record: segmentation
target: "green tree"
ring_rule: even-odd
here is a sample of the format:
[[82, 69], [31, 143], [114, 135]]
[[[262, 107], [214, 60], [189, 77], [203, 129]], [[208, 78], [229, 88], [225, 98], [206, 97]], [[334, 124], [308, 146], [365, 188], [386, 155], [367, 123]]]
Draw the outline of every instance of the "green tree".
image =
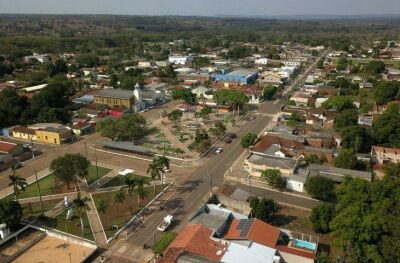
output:
[[285, 180], [282, 178], [280, 170], [276, 169], [268, 169], [264, 171], [263, 171], [261, 175], [261, 178], [266, 181], [269, 185], [275, 188], [281, 189], [285, 187]]
[[13, 191], [17, 202], [18, 202], [21, 191], [25, 191], [25, 188], [29, 185], [26, 183], [26, 179], [18, 175], [14, 174], [9, 176], [9, 180], [10, 180], [9, 186], [13, 187]]
[[77, 196], [72, 202], [72, 206], [74, 210], [79, 216], [81, 224], [82, 238], [84, 235], [84, 225], [83, 218], [84, 218], [86, 214], [86, 210], [90, 210], [89, 206], [88, 206], [87, 202], [88, 202], [91, 200], [87, 197], [83, 197], [81, 196], [81, 192], [78, 192]]
[[270, 86], [266, 86], [263, 91], [263, 99], [266, 100], [272, 100], [275, 95], [277, 91], [277, 88], [274, 86], [268, 85]]
[[213, 98], [216, 103], [220, 105], [229, 105], [233, 107], [235, 109], [243, 105], [249, 101], [249, 98], [243, 93], [237, 90], [233, 90], [221, 89], [214, 92]]
[[67, 188], [70, 189], [70, 185], [71, 183], [76, 181], [76, 176], [75, 171], [70, 171], [72, 170], [74, 166], [73, 159], [68, 157], [60, 157], [55, 159], [51, 162], [50, 169], [55, 172], [54, 173], [55, 177], [60, 180], [67, 184]]
[[[122, 204], [126, 198], [126, 197], [123, 191], [121, 189], [119, 190], [115, 192], [114, 191], [113, 197], [113, 201], [119, 204]], [[118, 209], [118, 206], [117, 207]], [[118, 214], [118, 211], [117, 212]]]
[[177, 235], [176, 233], [168, 231], [164, 232], [163, 232], [159, 240], [156, 241], [153, 247], [153, 251], [157, 254], [160, 254], [164, 252], [164, 251], [168, 246], [175, 238]]
[[310, 165], [311, 164], [322, 164], [322, 162], [318, 156], [314, 154], [312, 154], [305, 157], [300, 158], [299, 161], [299, 165], [303, 167], [306, 167]]
[[369, 152], [371, 148], [372, 142], [373, 144], [373, 139], [370, 133], [370, 131], [358, 125], [355, 125], [351, 126], [343, 127], [340, 132], [341, 138], [342, 136], [341, 145], [342, 147], [350, 149], [354, 149], [357, 152], [361, 151], [364, 152]]
[[341, 129], [346, 127], [351, 126], [357, 125], [358, 121], [358, 113], [356, 110], [352, 109], [348, 109], [341, 112], [335, 117], [334, 122], [334, 126], [335, 130], [339, 131]]
[[396, 81], [380, 81], [376, 86], [374, 92], [375, 100], [378, 105], [382, 105], [393, 100], [397, 99], [399, 94], [400, 88], [400, 84]]
[[308, 179], [305, 188], [307, 192], [311, 197], [324, 201], [331, 202], [335, 200], [335, 183], [331, 180], [327, 178], [320, 176], [315, 176]]
[[18, 202], [9, 200], [10, 201], [2, 200], [0, 202], [0, 220], [2, 223], [6, 223], [7, 227], [9, 227], [12, 229], [14, 229], [19, 226], [19, 224], [23, 215], [23, 209], [21, 205]]
[[323, 251], [319, 252], [318, 252], [315, 258], [315, 263], [333, 263], [332, 259], [329, 256], [329, 254]]
[[336, 64], [336, 69], [342, 71], [342, 70], [346, 70], [348, 65], [348, 61], [346, 57], [343, 56], [339, 58]]
[[156, 194], [156, 180], [161, 177], [160, 176], [161, 170], [158, 164], [154, 162], [154, 160], [150, 163], [149, 164], [147, 170], [147, 174], [151, 177], [153, 181], [154, 195]]
[[219, 120], [215, 122], [213, 127], [209, 130], [211, 134], [215, 137], [219, 137], [223, 135], [226, 131], [226, 127], [222, 121]]
[[142, 178], [137, 180], [137, 186], [138, 204], [142, 206], [144, 198], [148, 196], [148, 190], [143, 186], [148, 182], [143, 179], [145, 178]]
[[367, 74], [371, 74], [369, 75], [376, 74], [380, 74], [384, 72], [386, 67], [383, 61], [372, 60], [363, 67], [363, 71]]
[[373, 123], [373, 127], [372, 129], [373, 133], [373, 137], [377, 144], [389, 147], [393, 147], [398, 148], [400, 147], [400, 105], [391, 105], [378, 119], [377, 121]]
[[108, 118], [104, 120], [100, 121], [96, 124], [96, 130], [103, 136], [118, 141], [134, 141], [140, 139], [145, 134], [146, 128], [146, 121], [144, 117], [137, 113], [132, 113], [134, 114], [124, 115], [119, 118]]
[[133, 214], [132, 207], [131, 203], [132, 193], [134, 189], [137, 185], [137, 181], [133, 176], [132, 174], [129, 174], [124, 177], [124, 182], [125, 186], [121, 188], [121, 190], [125, 188], [127, 189], [128, 195], [129, 207], [131, 215]]
[[333, 218], [335, 214], [335, 205], [330, 203], [323, 203], [313, 208], [310, 216], [310, 220], [312, 223], [314, 230], [319, 233], [329, 233], [330, 229], [329, 225]]
[[183, 115], [182, 111], [178, 109], [176, 109], [174, 110], [168, 114], [168, 118], [170, 121], [174, 121], [176, 126], [180, 127], [180, 122]]
[[384, 165], [383, 169], [386, 177], [392, 178], [398, 180], [400, 179], [400, 163], [389, 163]]
[[268, 199], [264, 198], [260, 199], [256, 197], [252, 197], [250, 200], [250, 206], [256, 218], [262, 220], [266, 222], [271, 222], [273, 216], [278, 210], [278, 206], [276, 202], [272, 199]]
[[97, 200], [96, 204], [96, 208], [99, 213], [104, 214], [105, 214], [106, 211], [108, 207], [108, 205], [106, 201], [102, 199], [98, 199], [100, 200]]
[[248, 133], [244, 135], [243, 136], [241, 139], [241, 144], [243, 148], [248, 148], [253, 145], [256, 141], [257, 139], [257, 135], [253, 133]]
[[170, 167], [170, 160], [166, 157], [164, 155], [155, 159], [155, 162], [159, 169], [162, 175], [161, 179], [161, 183], [163, 187], [163, 185], [166, 171], [168, 171]]
[[398, 222], [400, 190], [400, 181], [389, 178], [385, 178], [371, 182], [362, 179], [346, 178], [336, 190], [338, 203], [336, 206], [335, 216], [330, 224], [335, 245], [342, 251], [343, 256], [347, 262], [400, 262], [400, 252], [397, 248], [400, 243], [400, 226]]
[[335, 159], [334, 157], [334, 161], [335, 167], [347, 169], [357, 169], [359, 166], [359, 164], [355, 151], [351, 149], [343, 149]]
[[175, 100], [182, 100], [191, 105], [194, 105], [196, 99], [196, 95], [189, 89], [183, 89], [181, 90], [176, 90], [172, 92], [172, 99]]
[[328, 100], [322, 103], [322, 107], [326, 109], [335, 109], [339, 111], [342, 111], [348, 109], [352, 109], [354, 108], [353, 101], [352, 99], [346, 96], [333, 96], [329, 98], [328, 99]]

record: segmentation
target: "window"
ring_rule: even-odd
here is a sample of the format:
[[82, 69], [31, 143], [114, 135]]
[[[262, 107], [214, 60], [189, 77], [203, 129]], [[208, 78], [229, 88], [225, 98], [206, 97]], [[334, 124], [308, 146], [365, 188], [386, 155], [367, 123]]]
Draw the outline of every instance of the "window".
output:
[[58, 139], [54, 138], [54, 143], [57, 144], [57, 140]]
[[49, 137], [45, 136], [45, 139], [48, 140], [48, 138]]

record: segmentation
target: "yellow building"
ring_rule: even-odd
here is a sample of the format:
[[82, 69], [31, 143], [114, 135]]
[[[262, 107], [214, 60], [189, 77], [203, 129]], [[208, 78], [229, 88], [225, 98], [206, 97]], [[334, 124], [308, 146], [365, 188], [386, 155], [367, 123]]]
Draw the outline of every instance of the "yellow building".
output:
[[68, 142], [72, 140], [72, 131], [61, 125], [58, 127], [54, 127], [54, 125], [50, 125], [51, 127], [47, 127], [42, 125], [41, 123], [40, 127], [34, 125], [29, 127], [18, 126], [10, 130], [10, 136], [15, 138], [46, 143], [51, 144], [55, 144], [59, 145]]
[[50, 128], [36, 130], [36, 133], [37, 141], [45, 143], [53, 144], [57, 144], [59, 145], [68, 142], [72, 139], [72, 132], [68, 129], [64, 127], [59, 128], [55, 128], [49, 127]]
[[98, 92], [98, 93], [94, 95], [94, 103], [97, 104], [102, 104], [107, 105], [111, 107], [124, 107], [128, 109], [133, 109], [135, 103], [135, 99], [134, 92], [132, 91], [127, 90], [111, 89], [103, 89]]

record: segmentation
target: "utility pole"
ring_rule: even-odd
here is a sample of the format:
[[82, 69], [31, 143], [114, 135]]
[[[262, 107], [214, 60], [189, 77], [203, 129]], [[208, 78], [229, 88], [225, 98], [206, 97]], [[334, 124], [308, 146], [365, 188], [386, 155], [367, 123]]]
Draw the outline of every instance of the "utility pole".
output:
[[36, 169], [34, 171], [36, 182], [37, 188], [39, 195], [39, 196], [41, 211], [42, 216], [44, 213], [43, 204], [41, 192], [38, 179]]
[[33, 144], [33, 139], [31, 136], [30, 140], [31, 138], [31, 147], [32, 159], [35, 159], [34, 151]]
[[213, 184], [213, 175], [211, 172], [210, 177], [210, 191], [212, 194]]
[[98, 170], [97, 154], [96, 150], [93, 151], [95, 151], [95, 159], [96, 171], [96, 175], [97, 181], [99, 179]]

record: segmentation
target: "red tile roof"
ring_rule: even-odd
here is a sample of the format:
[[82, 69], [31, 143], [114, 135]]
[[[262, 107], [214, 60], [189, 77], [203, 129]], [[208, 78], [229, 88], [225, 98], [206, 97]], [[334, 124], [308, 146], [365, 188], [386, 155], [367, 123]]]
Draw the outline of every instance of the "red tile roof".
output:
[[381, 153], [385, 153], [396, 154], [394, 155], [400, 154], [400, 149], [398, 148], [392, 148], [377, 146], [372, 146], [373, 152], [374, 153], [380, 152]]
[[8, 153], [14, 149], [17, 145], [18, 144], [8, 142], [0, 141], [0, 153]]
[[165, 251], [164, 256], [161, 262], [168, 263], [172, 263], [176, 261], [183, 253], [189, 253], [197, 255], [211, 260], [220, 261], [224, 253], [222, 252], [225, 250], [225, 246], [219, 242], [215, 241], [210, 238], [213, 231], [205, 226], [197, 224], [188, 224], [178, 235], [167, 248]]
[[275, 144], [275, 145], [279, 145], [283, 148], [293, 148], [297, 150], [301, 150], [304, 149], [304, 145], [300, 142], [299, 141], [282, 138], [278, 136], [272, 135], [266, 135], [261, 137], [259, 141], [253, 146], [252, 151], [257, 152], [264, 152], [270, 147]]
[[[244, 219], [240, 220], [234, 219], [232, 222], [224, 238], [228, 240], [247, 240], [255, 242], [271, 248], [275, 248], [280, 235], [280, 229], [262, 221], [257, 219]], [[238, 228], [240, 221], [244, 222], [246, 220], [251, 220], [251, 224], [248, 231]]]
[[287, 247], [289, 246], [277, 245], [275, 248], [279, 251], [280, 251], [295, 255], [312, 259], [314, 259], [314, 254], [315, 253], [306, 251], [293, 248]]

